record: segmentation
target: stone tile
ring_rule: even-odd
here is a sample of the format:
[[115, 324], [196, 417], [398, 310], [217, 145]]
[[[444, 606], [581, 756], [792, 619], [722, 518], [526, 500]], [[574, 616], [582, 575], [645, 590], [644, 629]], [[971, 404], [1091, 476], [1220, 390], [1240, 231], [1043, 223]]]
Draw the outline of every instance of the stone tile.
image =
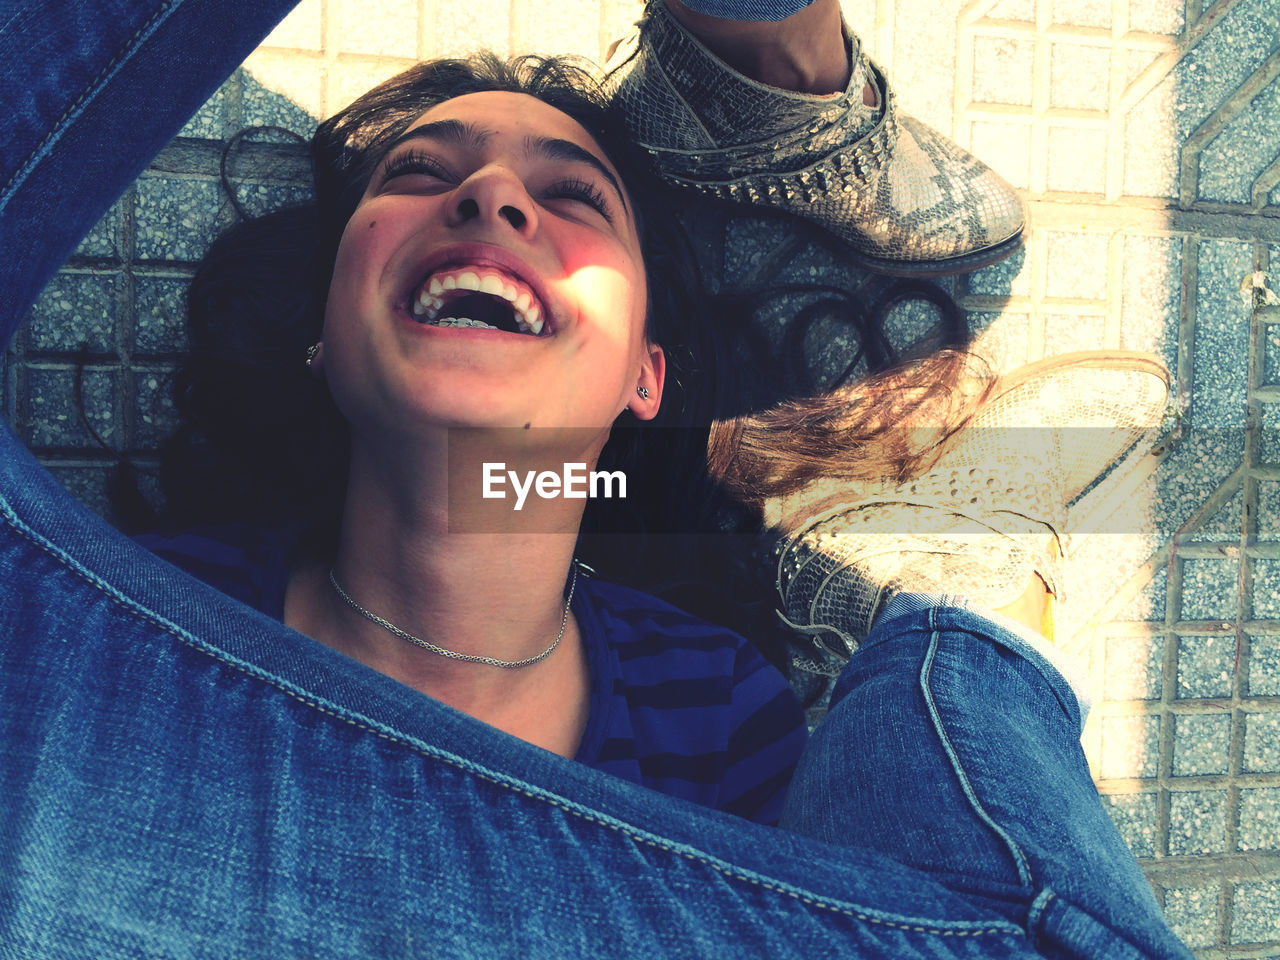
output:
[[[1125, 157], [1125, 192], [1145, 196], [1177, 196], [1181, 143], [1249, 77], [1275, 48], [1274, 11], [1269, 0], [1247, 0], [1229, 9], [1195, 47], [1188, 51], [1170, 73], [1130, 112], [1126, 124]], [[1167, 28], [1174, 22], [1168, 11], [1144, 19], [1150, 26]], [[1140, 30], [1145, 15], [1137, 12], [1138, 20], [1130, 25]], [[1136, 1], [1130, 8], [1135, 12], [1144, 5]]]
[[763, 265], [792, 234], [790, 227], [785, 221], [774, 219], [734, 217], [726, 221], [722, 274], [725, 285], [731, 288], [749, 282]]
[[1152, 352], [1160, 356], [1171, 371], [1176, 370], [1178, 334], [1182, 308], [1181, 282], [1183, 245], [1181, 238], [1140, 235], [1125, 235], [1123, 239], [1121, 310], [1122, 347]]
[[1161, 697], [1163, 666], [1164, 637], [1160, 636], [1121, 636], [1108, 636], [1105, 640], [1103, 698], [1109, 701], [1132, 700], [1157, 700]]
[[1184, 0], [1129, 0], [1129, 25], [1131, 30], [1174, 35], [1181, 33], [1185, 25], [1185, 17]]
[[250, 217], [259, 217], [271, 212], [306, 203], [314, 197], [310, 185], [269, 183], [242, 183], [235, 184], [236, 198]]
[[1245, 715], [1245, 737], [1242, 770], [1251, 773], [1273, 773], [1280, 772], [1280, 712], [1273, 713], [1249, 713]]
[[1257, 449], [1259, 461], [1265, 464], [1275, 464], [1280, 463], [1280, 404], [1270, 403], [1260, 404], [1258, 422], [1260, 429]]
[[1265, 329], [1263, 340], [1263, 360], [1261, 374], [1261, 384], [1266, 385], [1275, 385], [1280, 384], [1280, 327], [1272, 325]]
[[1215, 620], [1225, 621], [1235, 619], [1238, 611], [1236, 586], [1238, 561], [1231, 559], [1191, 559], [1183, 562], [1182, 599], [1180, 619], [1186, 621]]
[[1224, 698], [1231, 696], [1235, 660], [1236, 646], [1234, 637], [1218, 636], [1183, 636], [1178, 638], [1177, 679], [1178, 685], [1175, 694], [1180, 699]]
[[1046, 356], [1076, 351], [1097, 349], [1106, 343], [1106, 317], [1102, 315], [1070, 315], [1050, 314], [1044, 317], [1045, 326], [1044, 335], [1045, 350]]
[[1249, 696], [1280, 696], [1280, 636], [1270, 635], [1250, 635], [1250, 652], [1248, 666], [1248, 677], [1247, 692]]
[[115, 353], [114, 327], [117, 309], [117, 276], [100, 274], [58, 273], [50, 282], [31, 309], [26, 326], [28, 348], [35, 351], [75, 353], [84, 347], [95, 353]]
[[896, 305], [889, 313], [885, 320], [884, 331], [891, 346], [900, 353], [904, 353], [939, 329], [944, 319], [937, 307], [927, 301], [912, 299]]
[[1171, 930], [1193, 949], [1215, 945], [1221, 925], [1218, 906], [1221, 885], [1214, 883], [1201, 886], [1165, 888], [1164, 915]]
[[1055, 23], [1097, 27], [1110, 27], [1112, 21], [1111, 0], [1052, 0], [1052, 18]]
[[1231, 499], [1196, 529], [1188, 533], [1183, 539], [1188, 542], [1204, 543], [1211, 542], [1223, 542], [1235, 545], [1240, 541], [1243, 518], [1243, 491], [1238, 491]]
[[1036, 17], [1035, 0], [997, 0], [986, 15], [992, 19], [1012, 20], [1034, 22]]
[[1230, 96], [1266, 59], [1277, 46], [1272, 0], [1245, 0], [1226, 11], [1199, 42], [1184, 55], [1168, 76], [1130, 112], [1126, 125], [1126, 191], [1137, 195], [1176, 196], [1182, 142]]
[[281, 61], [262, 57], [251, 61], [248, 67], [242, 71], [242, 115], [244, 127], [263, 126], [283, 127], [308, 140], [314, 133], [321, 115], [325, 113], [323, 73], [313, 63], [301, 63], [290, 60]]
[[[903, 109], [942, 131], [950, 128], [955, 108], [957, 60], [955, 52], [963, 40], [955, 18], [950, 16], [938, 16], [939, 8], [936, 0], [895, 0], [891, 7], [894, 36], [893, 76], [903, 96]], [[931, 24], [930, 30], [920, 29], [921, 24]], [[886, 9], [884, 4], [877, 4], [880, 10]]]
[[1226, 775], [1230, 770], [1231, 713], [1225, 712], [1221, 714], [1203, 715], [1180, 715], [1175, 718], [1173, 776]]
[[[1050, 53], [1050, 102], [1052, 107], [1104, 111], [1109, 108], [1109, 85], [1111, 52], [1107, 47], [1061, 42], [1052, 45]], [[1064, 0], [1055, 0], [1055, 9], [1062, 4]]]
[[1109, 236], [1100, 233], [1049, 231], [1047, 235], [1048, 264], [1045, 296], [1078, 299], [1105, 300], [1107, 295], [1108, 257]]
[[1166, 612], [1168, 573], [1167, 568], [1162, 567], [1153, 574], [1151, 580], [1146, 584], [1142, 588], [1129, 604], [1119, 612], [1117, 620], [1148, 621], [1164, 621]]
[[411, 59], [418, 57], [418, 21], [419, 11], [416, 4], [409, 4], [395, 0], [344, 0], [337, 4], [341, 52]]
[[973, 81], [973, 97], [975, 101], [1029, 106], [1031, 102], [1031, 85], [1026, 81], [1033, 73], [1035, 41], [1031, 39], [985, 36], [977, 35], [973, 41], [974, 68]]
[[1029, 331], [1029, 315], [1015, 311], [1003, 313], [976, 311], [969, 314], [969, 325], [975, 336], [975, 345], [981, 354], [988, 359], [997, 372], [1007, 372], [1025, 364], [1030, 361], [1028, 349]]
[[1180, 166], [1181, 142], [1168, 120], [1175, 110], [1174, 86], [1172, 82], [1162, 82], [1144, 96], [1125, 118], [1123, 149], [1124, 164], [1123, 191], [1128, 196], [1172, 198], [1177, 197]]
[[1170, 821], [1169, 854], [1173, 856], [1205, 855], [1226, 852], [1226, 814], [1228, 802], [1226, 791], [1211, 790], [1207, 791], [1174, 792], [1170, 793]]
[[436, 4], [436, 32], [432, 40], [432, 55], [455, 56], [473, 51], [480, 47], [487, 47], [504, 56], [512, 53], [511, 22], [508, 3], [486, 2]]
[[[1146, 68], [1158, 59], [1159, 54], [1153, 51], [1130, 49], [1125, 52], [1125, 78], [1126, 89], [1134, 83]], [[1117, 54], [1121, 53], [1118, 49]]]
[[104, 466], [49, 466], [48, 471], [69, 493], [95, 513], [105, 518], [110, 516], [110, 502], [107, 492], [110, 467]]
[[1245, 422], [1250, 309], [1244, 305], [1239, 295], [1240, 280], [1253, 270], [1251, 244], [1234, 241], [1209, 240], [1201, 242], [1197, 278], [1196, 324], [1194, 346], [1194, 391], [1190, 414], [1193, 427], [1204, 430], [1243, 426]]
[[1102, 718], [1102, 743], [1100, 773], [1101, 779], [1126, 779], [1155, 777], [1158, 772], [1160, 716], [1118, 716]]
[[1235, 888], [1231, 905], [1230, 938], [1232, 944], [1259, 943], [1280, 940], [1280, 880], [1268, 880], [1260, 882], [1238, 884]]
[[1031, 275], [1030, 260], [1025, 248], [1017, 253], [996, 264], [974, 272], [968, 276], [968, 293], [978, 296], [1031, 296]]
[[1220, 487], [1239, 463], [1244, 451], [1244, 429], [1187, 429], [1185, 416], [1183, 437], [1158, 468], [1156, 476], [1157, 500], [1161, 509], [1155, 520], [1158, 528], [1166, 537], [1170, 537], [1199, 511], [1208, 497]]
[[548, 53], [578, 52], [586, 54], [597, 60], [601, 59], [600, 42], [600, 13], [598, 0], [564, 0], [554, 4], [530, 3], [527, 8], [528, 19], [524, 25], [524, 41], [530, 49]]
[[1237, 836], [1239, 849], [1243, 851], [1262, 850], [1280, 850], [1280, 788], [1241, 789], [1239, 799], [1239, 814]]
[[1150, 858], [1156, 854], [1156, 838], [1157, 800], [1154, 794], [1144, 793], [1140, 794], [1104, 794], [1101, 798], [1103, 805], [1124, 841], [1136, 858]]
[[398, 73], [410, 64], [406, 61], [368, 60], [343, 61], [330, 68], [325, 89], [325, 104], [321, 114], [327, 116], [344, 108], [374, 87]]
[[136, 309], [134, 351], [141, 354], [161, 354], [182, 352], [186, 346], [186, 291], [189, 284], [189, 278], [137, 276], [135, 280], [135, 305]]
[[1050, 126], [1048, 134], [1048, 163], [1046, 184], [1049, 190], [1080, 193], [1103, 194], [1106, 189], [1108, 135], [1105, 130], [1062, 126]]
[[211, 180], [145, 175], [137, 183], [136, 214], [137, 229], [136, 252], [139, 259], [147, 260], [198, 261], [219, 230], [219, 215], [223, 201], [220, 184]]
[[122, 209], [122, 202], [119, 201], [110, 208], [81, 241], [75, 252], [75, 256], [88, 257], [96, 257], [116, 259], [120, 256], [119, 243]]
[[100, 450], [88, 426], [107, 444], [114, 444], [118, 438], [116, 409], [117, 385], [118, 376], [115, 370], [90, 367], [84, 370], [82, 383], [83, 413], [76, 397], [76, 370], [33, 368], [27, 370], [25, 439], [32, 448]]
[[324, 8], [321, 0], [302, 0], [273, 30], [263, 42], [262, 46], [314, 50], [321, 50], [323, 43], [323, 16]]
[[211, 140], [221, 140], [226, 135], [228, 90], [230, 83], [235, 81], [230, 81], [219, 88], [199, 109], [183, 127], [177, 135], [181, 137]]
[[1280, 619], [1280, 560], [1270, 559], [1258, 559], [1253, 561], [1253, 618], [1258, 619]]
[[1280, 540], [1280, 482], [1272, 481], [1262, 481], [1257, 484], [1258, 500], [1258, 509], [1255, 519], [1258, 540]]
[[1031, 128], [1028, 124], [1010, 121], [983, 120], [971, 122], [969, 148], [975, 155], [980, 157], [1015, 187], [1025, 190], [1029, 188], [1032, 150]]
[[1277, 146], [1280, 142], [1280, 79], [1272, 82], [1251, 100], [1202, 151], [1200, 158], [1199, 195], [1201, 199], [1232, 203], [1251, 204], [1252, 188], [1258, 177], [1276, 157]]
[[134, 379], [134, 449], [154, 450], [174, 432], [180, 422], [173, 398], [172, 372], [148, 371], [136, 371]]

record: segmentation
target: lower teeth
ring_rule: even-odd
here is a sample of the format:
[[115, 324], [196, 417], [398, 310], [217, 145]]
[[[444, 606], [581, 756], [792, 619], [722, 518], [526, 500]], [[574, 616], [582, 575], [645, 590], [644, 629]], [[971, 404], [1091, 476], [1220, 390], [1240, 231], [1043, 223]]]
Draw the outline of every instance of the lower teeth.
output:
[[447, 327], [462, 327], [492, 329], [499, 329], [482, 321], [474, 320], [470, 318], [454, 318], [450, 317], [432, 321], [432, 325]]

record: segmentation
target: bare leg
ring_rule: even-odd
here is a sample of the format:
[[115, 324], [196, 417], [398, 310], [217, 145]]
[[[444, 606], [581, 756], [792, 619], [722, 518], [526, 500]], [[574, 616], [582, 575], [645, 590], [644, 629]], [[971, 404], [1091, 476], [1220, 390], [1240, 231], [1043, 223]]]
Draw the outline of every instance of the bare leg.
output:
[[[723, 61], [750, 78], [767, 85], [798, 92], [823, 95], [842, 92], [848, 84], [851, 70], [842, 30], [839, 0], [817, 0], [786, 19], [776, 22], [730, 20], [708, 16], [690, 9], [679, 0], [665, 0], [672, 15]], [[876, 95], [869, 83], [864, 89], [864, 104], [876, 106]]]

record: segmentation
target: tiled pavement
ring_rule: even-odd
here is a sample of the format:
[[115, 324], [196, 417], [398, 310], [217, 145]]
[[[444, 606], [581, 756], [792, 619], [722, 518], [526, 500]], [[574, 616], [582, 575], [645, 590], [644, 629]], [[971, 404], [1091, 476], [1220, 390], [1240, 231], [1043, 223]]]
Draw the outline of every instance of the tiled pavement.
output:
[[[1028, 192], [1034, 225], [1024, 255], [948, 285], [983, 349], [1005, 368], [1044, 355], [1100, 346], [1146, 349], [1162, 355], [1177, 377], [1178, 431], [1118, 512], [1081, 544], [1075, 595], [1094, 601], [1104, 625], [1087, 635], [1099, 701], [1085, 735], [1091, 763], [1112, 815], [1151, 879], [1174, 926], [1204, 958], [1280, 956], [1280, 312], [1256, 271], [1280, 270], [1280, 0], [845, 0], [850, 21], [891, 77], [903, 108], [955, 136]], [[213, 233], [231, 217], [216, 174], [222, 141], [247, 125], [271, 124], [307, 134], [316, 120], [415, 59], [487, 46], [502, 52], [580, 52], [596, 57], [639, 11], [636, 2], [479, 0], [458, 4], [403, 0], [306, 0], [205, 107], [88, 238], [42, 298], [4, 364], [4, 413], [73, 492], [101, 509], [108, 459], [97, 443], [146, 454], [172, 425], [167, 375], [182, 344], [181, 289]], [[809, 233], [713, 213], [698, 220], [703, 248], [726, 288], [764, 277], [830, 282], [878, 296], [886, 287], [843, 266], [835, 249]], [[236, 190], [243, 205], [260, 210], [298, 195], [304, 166], [287, 146], [254, 145], [242, 150]], [[890, 327], [901, 345], [920, 335], [935, 319], [926, 307], [903, 307]], [[83, 360], [83, 418], [76, 398], [76, 367]], [[761, 323], [788, 313], [775, 306]]]

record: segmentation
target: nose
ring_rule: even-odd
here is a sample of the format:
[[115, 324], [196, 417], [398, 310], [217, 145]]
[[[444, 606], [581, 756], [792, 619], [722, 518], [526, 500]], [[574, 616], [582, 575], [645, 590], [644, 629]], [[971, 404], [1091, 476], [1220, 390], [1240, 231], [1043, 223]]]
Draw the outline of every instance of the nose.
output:
[[537, 215], [536, 206], [519, 177], [508, 169], [495, 163], [472, 172], [455, 190], [449, 220], [450, 226], [460, 226], [469, 223], [489, 223], [513, 230], [529, 238], [537, 229]]

